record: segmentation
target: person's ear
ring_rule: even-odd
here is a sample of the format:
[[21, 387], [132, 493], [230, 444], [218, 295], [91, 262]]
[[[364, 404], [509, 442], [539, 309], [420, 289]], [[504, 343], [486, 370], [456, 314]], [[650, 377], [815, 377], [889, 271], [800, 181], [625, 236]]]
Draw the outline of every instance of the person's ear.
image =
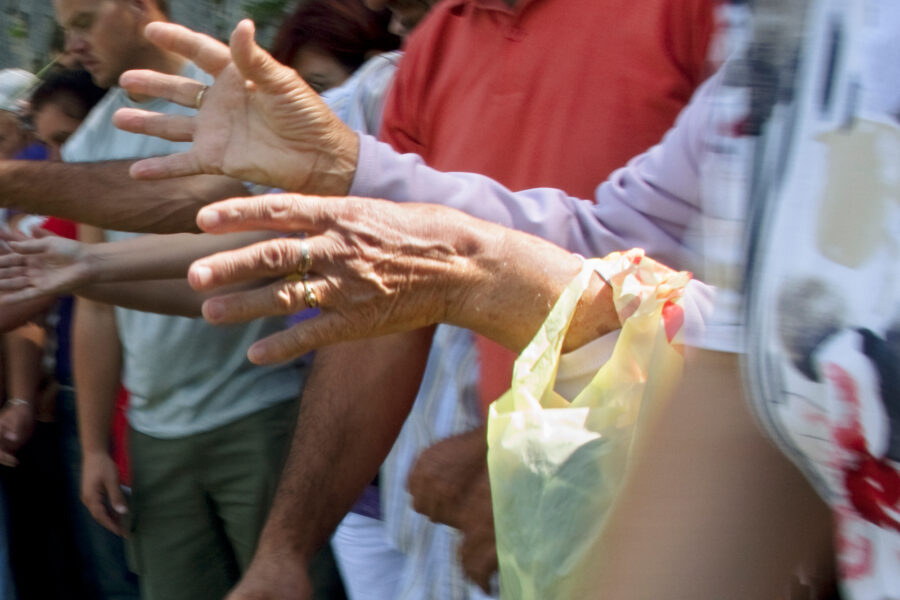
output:
[[144, 25], [155, 19], [156, 14], [158, 11], [154, 0], [125, 0], [128, 4], [128, 8], [133, 14], [138, 22]]

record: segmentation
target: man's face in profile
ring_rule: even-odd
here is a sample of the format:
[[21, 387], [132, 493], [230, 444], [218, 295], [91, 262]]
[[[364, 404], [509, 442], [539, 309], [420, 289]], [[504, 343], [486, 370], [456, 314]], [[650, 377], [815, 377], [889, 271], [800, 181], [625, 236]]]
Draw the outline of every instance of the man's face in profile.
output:
[[57, 20], [64, 30], [66, 38], [66, 49], [91, 75], [95, 83], [101, 87], [115, 86], [121, 73], [135, 65], [143, 39], [141, 15], [137, 4], [129, 0], [54, 0]]

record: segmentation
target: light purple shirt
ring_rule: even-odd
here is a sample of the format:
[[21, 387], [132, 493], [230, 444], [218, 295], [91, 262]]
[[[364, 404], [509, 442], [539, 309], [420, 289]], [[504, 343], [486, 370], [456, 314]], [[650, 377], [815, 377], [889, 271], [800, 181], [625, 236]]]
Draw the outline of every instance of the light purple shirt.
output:
[[660, 143], [632, 160], [597, 188], [593, 201], [570, 197], [560, 190], [540, 188], [514, 193], [488, 177], [469, 173], [443, 173], [426, 166], [419, 156], [412, 154], [400, 155], [389, 146], [368, 136], [360, 135], [360, 152], [356, 176], [350, 191], [351, 195], [389, 199], [394, 201], [432, 203], [452, 207], [479, 218], [539, 236], [571, 251], [586, 256], [602, 256], [613, 251], [641, 246], [651, 256], [675, 268], [690, 268], [693, 264], [691, 253], [684, 245], [685, 232], [700, 212], [699, 166], [697, 159], [702, 141], [702, 129], [706, 123], [705, 99], [714, 86], [708, 81], [698, 92]]

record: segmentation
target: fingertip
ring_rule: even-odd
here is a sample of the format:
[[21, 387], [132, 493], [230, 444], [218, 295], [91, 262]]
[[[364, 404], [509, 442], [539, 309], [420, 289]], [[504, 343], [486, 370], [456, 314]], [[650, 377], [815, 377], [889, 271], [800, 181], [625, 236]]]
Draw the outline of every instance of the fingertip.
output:
[[147, 177], [147, 170], [145, 166], [141, 164], [141, 161], [131, 164], [129, 171], [129, 175], [134, 179], [143, 179]]
[[193, 289], [204, 289], [212, 280], [212, 272], [210, 268], [203, 264], [195, 264], [190, 267], [188, 274], [188, 280]]
[[133, 163], [129, 170], [130, 176], [136, 180], [153, 180], [163, 178], [162, 173], [155, 163], [154, 159], [146, 159]]
[[199, 228], [204, 231], [210, 231], [216, 228], [221, 222], [221, 217], [217, 209], [210, 208], [203, 208], [198, 213], [196, 221]]
[[267, 354], [264, 348], [261, 344], [258, 343], [253, 345], [248, 349], [247, 356], [250, 362], [257, 365], [262, 365], [266, 364], [266, 360]]
[[202, 306], [201, 311], [204, 318], [206, 320], [212, 324], [217, 324], [223, 319], [225, 310], [224, 304], [218, 298], [213, 298], [205, 301]]
[[238, 27], [246, 31], [251, 37], [255, 37], [255, 24], [253, 20], [249, 18], [245, 18], [239, 22]]

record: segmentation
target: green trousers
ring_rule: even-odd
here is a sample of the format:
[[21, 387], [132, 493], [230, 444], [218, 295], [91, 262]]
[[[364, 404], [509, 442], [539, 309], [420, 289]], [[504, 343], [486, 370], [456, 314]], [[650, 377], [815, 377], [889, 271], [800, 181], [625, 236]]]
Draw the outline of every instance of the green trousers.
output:
[[[221, 600], [236, 583], [252, 558], [276, 488], [296, 420], [296, 402], [285, 402], [211, 431], [176, 439], [153, 438], [132, 430], [130, 434], [132, 474], [132, 517], [130, 547], [140, 583], [142, 600]], [[337, 572], [332, 568], [330, 573], [313, 573], [314, 587], [323, 587], [315, 579], [335, 577]]]

